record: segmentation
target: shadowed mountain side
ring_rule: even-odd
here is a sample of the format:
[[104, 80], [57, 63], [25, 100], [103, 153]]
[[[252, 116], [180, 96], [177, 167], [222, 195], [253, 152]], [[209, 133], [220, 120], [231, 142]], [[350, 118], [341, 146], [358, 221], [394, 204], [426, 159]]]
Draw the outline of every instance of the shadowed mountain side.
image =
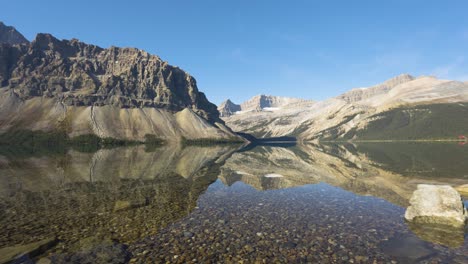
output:
[[2, 22], [0, 20], [0, 44], [2, 43], [11, 44], [9, 45], [26, 44], [30, 42], [20, 33], [13, 27], [9, 26], [7, 26]]

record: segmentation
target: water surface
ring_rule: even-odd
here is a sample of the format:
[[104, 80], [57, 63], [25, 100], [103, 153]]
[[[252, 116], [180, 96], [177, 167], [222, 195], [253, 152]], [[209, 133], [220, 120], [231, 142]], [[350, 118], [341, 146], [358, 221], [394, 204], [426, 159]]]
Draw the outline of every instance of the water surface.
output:
[[95, 152], [81, 152], [71, 149], [51, 153], [40, 151], [31, 153], [12, 150], [0, 151], [0, 252], [13, 252], [21, 246], [31, 247], [33, 243], [44, 243], [42, 249], [21, 260], [46, 258], [56, 263], [139, 262], [207, 263], [232, 262], [309, 262], [313, 263], [342, 262], [366, 263], [370, 262], [425, 263], [468, 263], [468, 244], [465, 240], [466, 232], [429, 229], [425, 227], [409, 225], [402, 218], [410, 197], [418, 183], [449, 184], [455, 186], [468, 183], [468, 147], [454, 144], [384, 144], [368, 143], [357, 145], [314, 145], [281, 147], [259, 146], [252, 148], [240, 148], [236, 146], [189, 147], [171, 146], [149, 149], [142, 146], [99, 150]]

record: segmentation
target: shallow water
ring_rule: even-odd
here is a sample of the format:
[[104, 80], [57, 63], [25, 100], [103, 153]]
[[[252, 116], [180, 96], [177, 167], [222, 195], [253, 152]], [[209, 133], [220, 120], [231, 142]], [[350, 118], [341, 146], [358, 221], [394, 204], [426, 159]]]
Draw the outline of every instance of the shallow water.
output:
[[[19, 246], [40, 242], [44, 245], [33, 254], [19, 258], [23, 261], [45, 259], [58, 263], [90, 263], [163, 262], [186, 263], [253, 262], [346, 263], [468, 263], [468, 244], [465, 232], [438, 230], [407, 224], [402, 217], [410, 197], [418, 183], [450, 184], [454, 186], [467, 183], [468, 165], [459, 160], [468, 160], [468, 147], [448, 144], [374, 144], [355, 145], [312, 145], [282, 148], [265, 146], [244, 149], [232, 146], [198, 147], [165, 146], [150, 150], [143, 146], [100, 150], [94, 153], [83, 153], [71, 149], [54, 153], [0, 152], [0, 253], [15, 252]], [[426, 155], [429, 151], [445, 154], [434, 160], [434, 155]]]

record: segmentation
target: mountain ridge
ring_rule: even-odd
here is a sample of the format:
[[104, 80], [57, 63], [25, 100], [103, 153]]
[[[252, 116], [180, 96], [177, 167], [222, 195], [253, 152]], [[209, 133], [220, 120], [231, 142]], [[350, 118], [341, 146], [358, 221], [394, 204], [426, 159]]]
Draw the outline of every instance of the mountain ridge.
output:
[[214, 138], [214, 139], [239, 138], [224, 123], [220, 118], [217, 109], [198, 88], [194, 78], [178, 67], [172, 66], [158, 57], [140, 49], [115, 47], [103, 48], [74, 39], [70, 40], [60, 40], [47, 33], [39, 33], [33, 41], [16, 45], [6, 43], [0, 44], [0, 109], [5, 114], [0, 117], [0, 133], [19, 129], [49, 131], [64, 130], [70, 135], [94, 134], [103, 137], [136, 140], [143, 140], [148, 133], [166, 139], [184, 138], [189, 139]]
[[227, 117], [236, 114], [247, 112], [271, 111], [275, 111], [283, 107], [294, 104], [306, 102], [311, 102], [311, 100], [301, 99], [302, 98], [287, 97], [267, 95], [263, 94], [258, 95], [254, 96], [240, 104], [235, 104], [229, 99], [223, 102], [218, 106], [218, 110], [222, 117]]
[[[294, 136], [302, 140], [353, 140], [369, 138], [375, 140], [382, 139], [417, 139], [417, 134], [409, 131], [424, 131], [424, 139], [455, 137], [459, 134], [468, 134], [468, 125], [458, 125], [459, 120], [465, 120], [455, 113], [464, 113], [464, 102], [468, 102], [468, 84], [464, 82], [441, 80], [431, 76], [414, 77], [408, 74], [402, 74], [376, 85], [365, 88], [352, 89], [340, 95], [322, 101], [292, 105], [289, 108], [271, 112], [262, 111], [245, 113], [239, 112], [235, 115], [222, 117], [228, 126], [237, 132], [250, 133], [258, 137], [271, 137]], [[397, 126], [386, 127], [378, 121], [382, 119], [391, 122], [398, 119], [401, 124]], [[393, 129], [391, 133], [376, 133], [379, 131], [366, 131], [370, 129], [376, 129], [380, 130]], [[417, 116], [425, 121], [423, 123], [412, 119]], [[455, 105], [455, 107], [437, 105]], [[378, 139], [378, 134], [385, 137]], [[429, 105], [426, 107], [417, 107], [421, 105]], [[396, 138], [391, 138], [393, 132]]]
[[29, 42], [21, 33], [17, 31], [15, 27], [5, 25], [1, 20], [0, 22], [0, 44], [4, 43], [12, 45], [23, 44], [29, 43]]

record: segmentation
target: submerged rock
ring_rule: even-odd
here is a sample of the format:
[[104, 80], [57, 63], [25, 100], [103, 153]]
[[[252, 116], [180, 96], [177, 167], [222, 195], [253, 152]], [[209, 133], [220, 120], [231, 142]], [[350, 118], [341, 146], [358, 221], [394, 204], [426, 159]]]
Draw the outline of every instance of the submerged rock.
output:
[[464, 228], [454, 227], [445, 225], [433, 224], [423, 224], [413, 223], [409, 222], [408, 225], [409, 229], [417, 236], [421, 239], [425, 241], [446, 246], [452, 248], [457, 248], [463, 246], [464, 242], [464, 238], [465, 232]]
[[58, 241], [56, 238], [48, 238], [40, 241], [34, 242], [33, 243], [17, 245], [3, 248], [0, 249], [0, 263], [8, 263], [15, 262], [22, 263], [26, 262], [31, 259], [42, 254], [48, 250], [56, 245]]
[[467, 215], [460, 195], [455, 189], [447, 185], [440, 186], [424, 184], [419, 184], [416, 191], [413, 194], [410, 200], [410, 205], [407, 209], [405, 215], [405, 219], [414, 223], [431, 224], [439, 224], [457, 227], [463, 227], [465, 224]]
[[434, 254], [428, 243], [420, 240], [413, 236], [408, 236], [404, 237], [396, 237], [389, 240], [383, 242], [379, 245], [382, 250], [387, 254], [398, 259], [400, 261], [404, 263], [415, 263], [427, 258]]

